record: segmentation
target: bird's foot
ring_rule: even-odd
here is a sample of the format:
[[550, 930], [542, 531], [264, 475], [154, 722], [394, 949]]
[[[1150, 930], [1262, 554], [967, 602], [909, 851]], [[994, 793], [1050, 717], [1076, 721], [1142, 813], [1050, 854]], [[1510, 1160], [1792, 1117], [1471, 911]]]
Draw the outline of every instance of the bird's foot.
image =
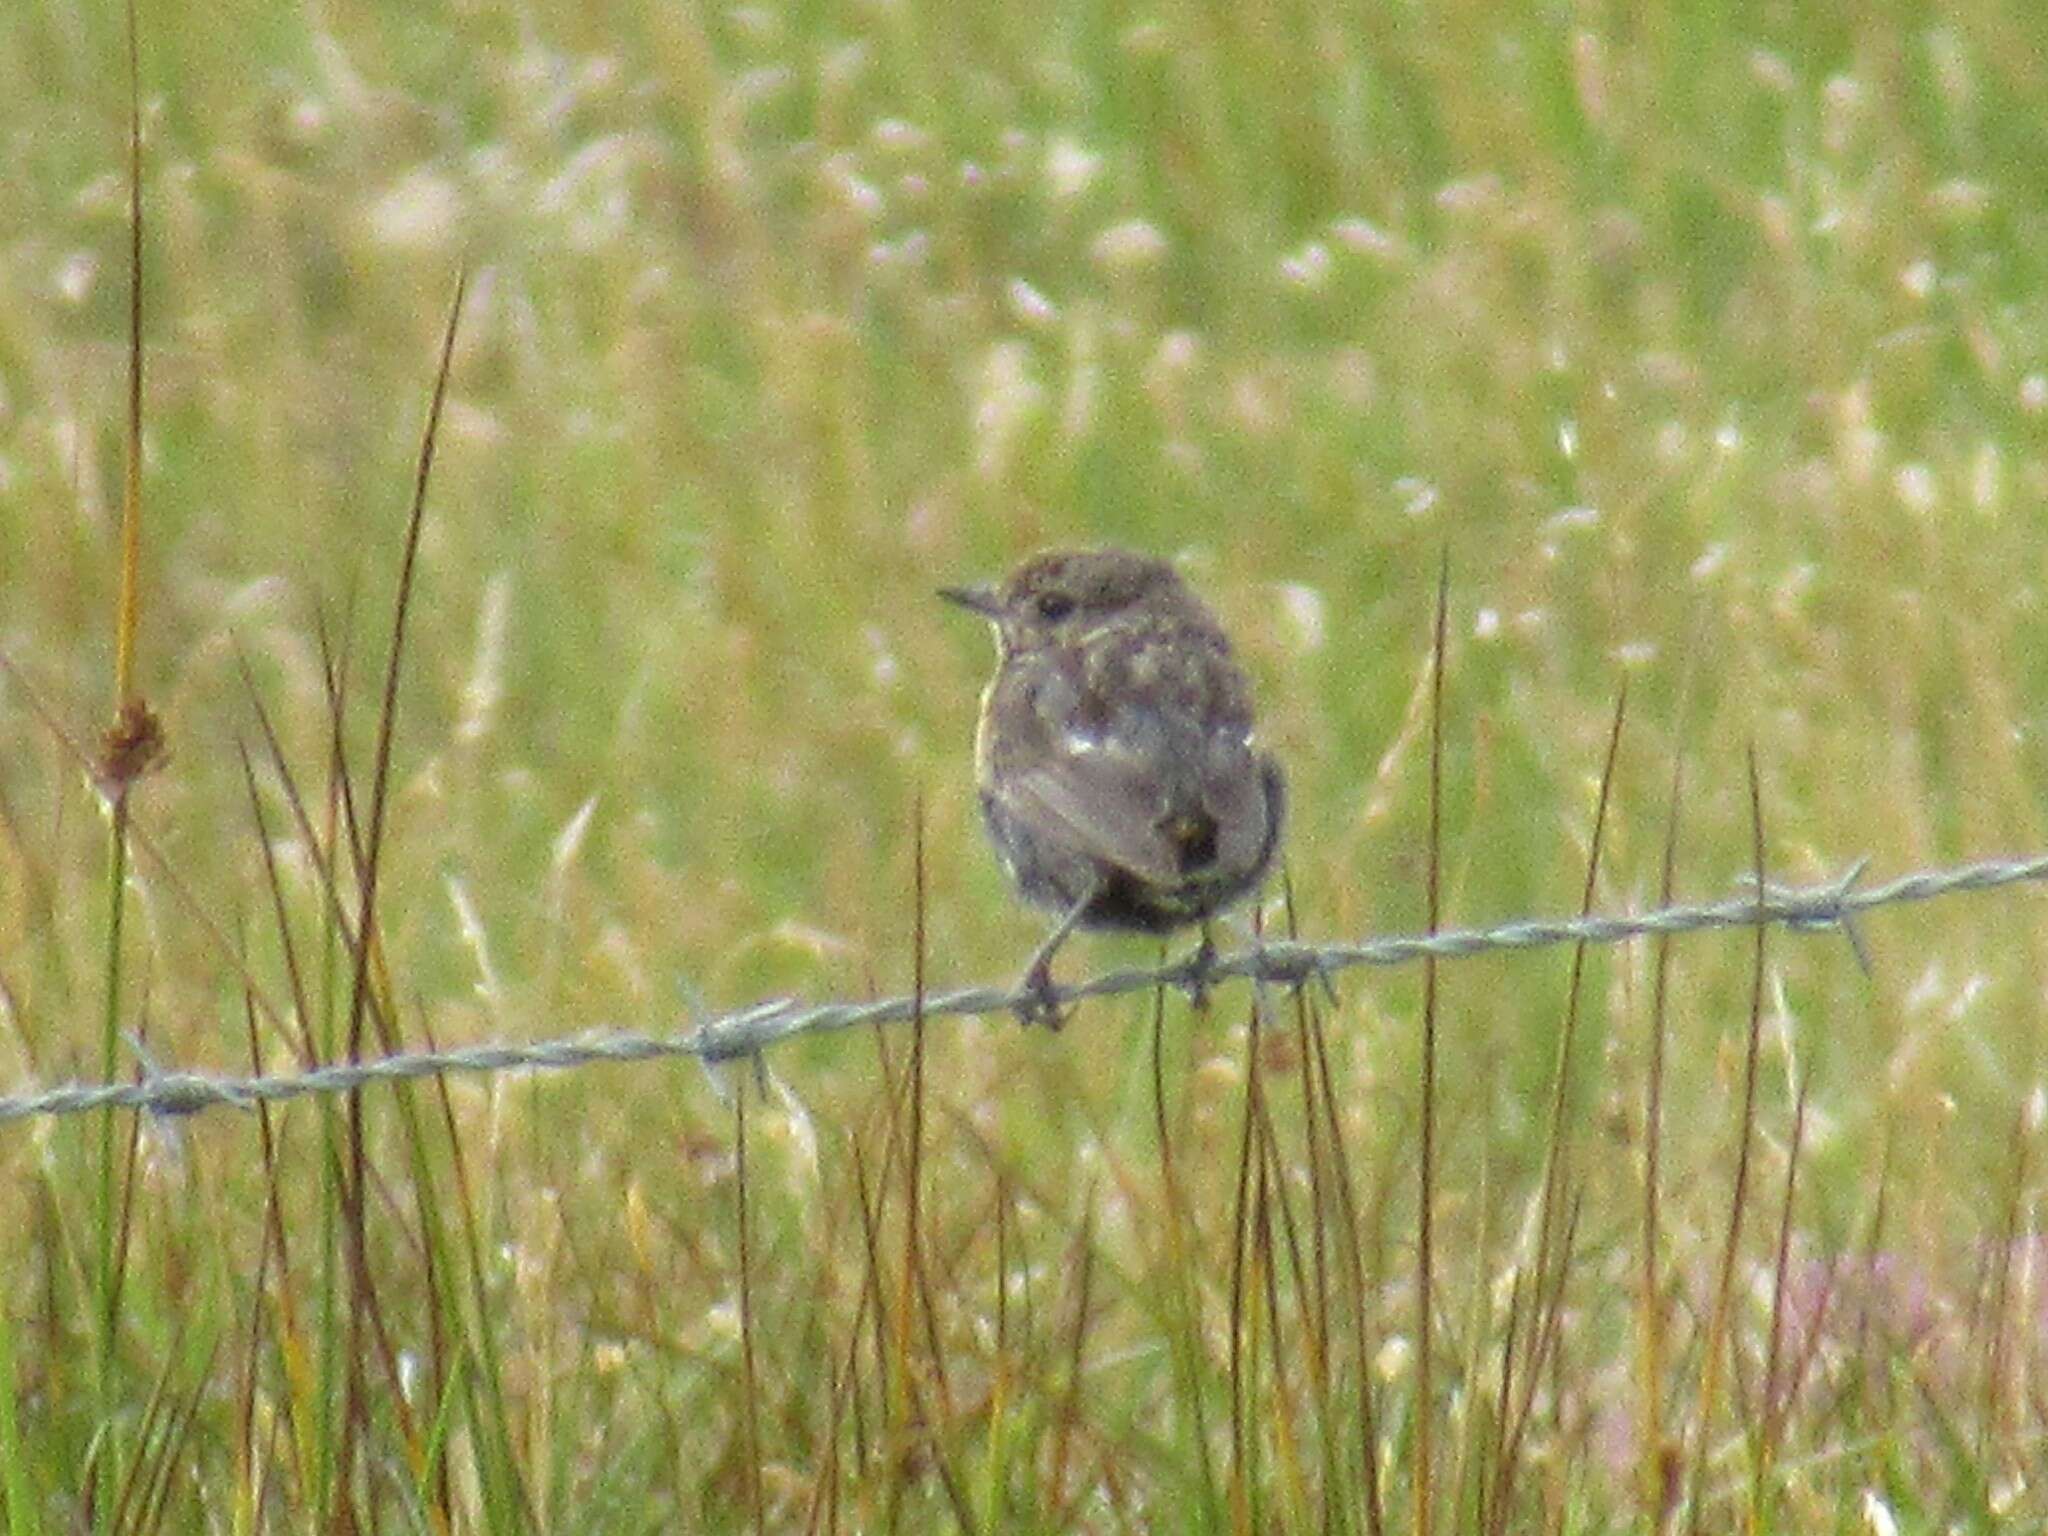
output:
[[1050, 957], [1042, 957], [1032, 963], [1021, 982], [1016, 1010], [1021, 1023], [1027, 1027], [1038, 1025], [1056, 1033], [1063, 1027], [1067, 1017], [1060, 1006], [1050, 967]]
[[1198, 947], [1184, 960], [1172, 967], [1173, 979], [1186, 991], [1191, 1008], [1206, 1013], [1217, 953], [1211, 932], [1205, 923]]

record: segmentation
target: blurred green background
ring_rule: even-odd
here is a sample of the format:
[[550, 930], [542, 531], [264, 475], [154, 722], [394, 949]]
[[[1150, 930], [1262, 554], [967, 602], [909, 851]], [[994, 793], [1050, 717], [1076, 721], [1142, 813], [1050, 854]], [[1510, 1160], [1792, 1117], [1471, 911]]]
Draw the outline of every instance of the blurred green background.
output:
[[[135, 803], [181, 886], [138, 864], [133, 1006], [161, 1060], [234, 1069], [246, 1060], [241, 1003], [218, 933], [244, 933], [259, 977], [280, 960], [235, 742], [256, 739], [243, 656], [296, 771], [319, 780], [328, 736], [319, 635], [354, 658], [349, 746], [366, 748], [433, 356], [458, 268], [471, 272], [429, 505], [400, 711], [383, 935], [400, 1012], [444, 1042], [677, 1025], [692, 1007], [903, 990], [911, 976], [913, 826], [924, 814], [932, 984], [1008, 979], [1042, 930], [1010, 897], [974, 819], [969, 743], [988, 639], [931, 595], [1050, 543], [1116, 541], [1176, 557], [1237, 638], [1292, 785], [1288, 868], [1304, 934], [1332, 939], [1419, 927], [1427, 844], [1427, 639], [1439, 555], [1452, 577], [1445, 865], [1448, 919], [1473, 923], [1576, 906], [1606, 726], [1624, 674], [1632, 692], [1600, 905], [1653, 900], [1673, 754], [1687, 763], [1680, 888], [1720, 896], [1750, 863], [1744, 747], [1757, 749], [1772, 873], [1816, 881], [1867, 853], [1875, 873], [2042, 846], [2048, 517], [2048, 11], [2024, 4], [944, 4], [251, 5], [142, 9], [147, 378], [142, 686], [168, 723], [172, 757]], [[15, 0], [0, 23], [0, 642], [83, 742], [109, 711], [127, 299], [122, 16], [112, 5]], [[1967, 1278], [2003, 1191], [2039, 1074], [2044, 931], [2033, 896], [2006, 893], [1873, 917], [1867, 978], [1837, 938], [1774, 940], [1764, 1121], [1781, 1153], [1794, 1081], [1813, 1086], [1802, 1227], [1818, 1250], [1853, 1242], [1888, 1165], [1892, 1219], [1937, 1270]], [[729, 1136], [726, 1112], [693, 1073], [599, 1069], [541, 1085], [457, 1085], [486, 1149], [482, 1202], [506, 1243], [548, 1250], [536, 1288], [604, 1336], [614, 1199], [698, 1221], [676, 1154]], [[91, 1074], [97, 1042], [104, 835], [75, 761], [0, 684], [0, 1087]], [[1144, 1003], [1095, 1008], [1056, 1041], [991, 1020], [933, 1030], [929, 1071], [947, 1110], [1036, 1180], [1059, 1231], [1108, 1162], [1151, 1156]], [[1540, 1154], [1567, 956], [1467, 961], [1445, 973], [1445, 1184], [1460, 1276], [1478, 1286], [1484, 1233], [1511, 1233]], [[1718, 1231], [1751, 949], [1733, 934], [1682, 945], [1672, 1023], [1674, 1227], [1705, 1243]], [[1588, 1240], [1623, 1254], [1649, 956], [1596, 959], [1575, 1118], [1594, 1143]], [[1348, 977], [1332, 1025], [1339, 1073], [1399, 1234], [1413, 1134], [1416, 975]], [[779, 1051], [765, 1251], [821, 1252], [805, 1138], [833, 1147], [876, 1092], [873, 1045], [845, 1036]], [[1188, 1177], [1227, 1198], [1241, 997], [1203, 1021], [1170, 1008], [1176, 1071], [1197, 1119]], [[143, 1249], [203, 1230], [237, 1253], [258, 1235], [227, 1193], [259, 1174], [240, 1117], [193, 1123], [203, 1197], [138, 1209]], [[4, 1262], [9, 1294], [65, 1269], [43, 1127], [0, 1132], [0, 1211], [33, 1235]], [[699, 1254], [664, 1304], [684, 1312], [724, 1293], [727, 1261]], [[1067, 951], [1063, 974], [1147, 958], [1146, 946], [1091, 938]], [[287, 885], [311, 908], [304, 852], [283, 839]], [[962, 1160], [963, 1130], [938, 1116], [935, 1158]]]

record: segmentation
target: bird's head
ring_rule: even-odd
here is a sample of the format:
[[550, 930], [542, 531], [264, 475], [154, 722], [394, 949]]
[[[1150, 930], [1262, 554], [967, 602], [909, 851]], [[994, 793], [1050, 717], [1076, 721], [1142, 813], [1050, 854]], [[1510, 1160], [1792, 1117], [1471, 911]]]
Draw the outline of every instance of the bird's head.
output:
[[999, 583], [943, 588], [938, 595], [987, 618], [996, 628], [999, 648], [1004, 655], [1076, 641], [1105, 624], [1152, 618], [1164, 623], [1210, 624], [1205, 611], [1169, 562], [1127, 551], [1107, 548], [1047, 551], [1027, 559]]

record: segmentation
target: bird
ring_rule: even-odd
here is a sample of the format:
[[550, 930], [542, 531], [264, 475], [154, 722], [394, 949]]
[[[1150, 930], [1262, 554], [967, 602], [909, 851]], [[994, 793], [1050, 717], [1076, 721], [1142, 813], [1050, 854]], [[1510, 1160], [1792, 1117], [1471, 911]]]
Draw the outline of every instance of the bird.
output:
[[1120, 548], [1050, 549], [1027, 558], [999, 582], [941, 588], [939, 596], [988, 620], [994, 632], [998, 660], [981, 702], [974, 746], [979, 805], [989, 838], [1022, 897], [1059, 915], [1025, 971], [1019, 1011], [1026, 1021], [1061, 1026], [1051, 974], [1052, 958], [1076, 928], [1162, 934], [1200, 923], [1203, 940], [1189, 970], [1197, 986], [1214, 954], [1208, 919], [1256, 891], [1280, 847], [1286, 785], [1279, 762], [1256, 745], [1250, 686], [1216, 617], [1168, 561]]

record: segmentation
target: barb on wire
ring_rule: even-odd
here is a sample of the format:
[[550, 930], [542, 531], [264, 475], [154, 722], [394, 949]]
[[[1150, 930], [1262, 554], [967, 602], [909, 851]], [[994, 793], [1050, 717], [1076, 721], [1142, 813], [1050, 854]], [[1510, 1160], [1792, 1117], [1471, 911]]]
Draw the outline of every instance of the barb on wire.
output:
[[[128, 1107], [166, 1116], [352, 1091], [377, 1083], [464, 1073], [558, 1071], [595, 1064], [689, 1057], [709, 1064], [754, 1054], [795, 1036], [927, 1018], [1011, 1013], [1037, 996], [1018, 989], [982, 986], [927, 994], [920, 1008], [913, 997], [804, 1005], [788, 999], [771, 999], [705, 1019], [692, 1028], [665, 1036], [605, 1030], [527, 1044], [490, 1043], [321, 1066], [295, 1073], [248, 1077], [146, 1068], [137, 1082], [70, 1085], [0, 1096], [0, 1124]], [[1870, 961], [1854, 919], [1870, 909], [2048, 880], [2048, 853], [1910, 873], [1873, 887], [1856, 885], [1867, 861], [1859, 861], [1834, 880], [1807, 887], [1766, 886], [1717, 902], [1666, 907], [1635, 914], [1515, 921], [1488, 927], [1333, 944], [1270, 942], [1219, 957], [1200, 968], [1192, 961], [1112, 972], [1054, 992], [1058, 1005], [1169, 986], [1184, 989], [1232, 978], [1293, 987], [1359, 966], [1393, 966], [1431, 955], [1445, 958], [1583, 942], [1616, 943], [1643, 936], [1774, 924], [1798, 931], [1841, 931], [1866, 972]]]
[[[1869, 865], [1868, 856], [1857, 859], [1836, 880], [1808, 888], [1788, 887], [1765, 878], [1761, 884], [1764, 902], [1805, 902], [1817, 909], [1812, 917], [1789, 915], [1784, 919], [1786, 927], [1796, 930], [1817, 931], [1835, 927], [1843, 933], [1864, 975], [1872, 974], [1872, 963], [1856, 920], [1861, 904], [1852, 903], [1854, 888]], [[1758, 887], [1757, 874], [1747, 873], [1737, 883], [1754, 893]]]

